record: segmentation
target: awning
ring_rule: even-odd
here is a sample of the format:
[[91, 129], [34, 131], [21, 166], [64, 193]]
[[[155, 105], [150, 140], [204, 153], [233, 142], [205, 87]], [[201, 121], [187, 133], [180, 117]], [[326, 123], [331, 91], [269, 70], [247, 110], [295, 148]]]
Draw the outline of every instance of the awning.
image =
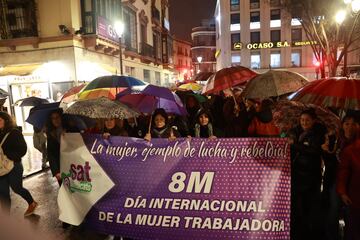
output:
[[23, 76], [30, 75], [38, 68], [43, 64], [41, 63], [35, 63], [33, 64], [15, 65], [8, 65], [1, 68], [0, 69], [0, 76], [14, 75], [19, 76]]

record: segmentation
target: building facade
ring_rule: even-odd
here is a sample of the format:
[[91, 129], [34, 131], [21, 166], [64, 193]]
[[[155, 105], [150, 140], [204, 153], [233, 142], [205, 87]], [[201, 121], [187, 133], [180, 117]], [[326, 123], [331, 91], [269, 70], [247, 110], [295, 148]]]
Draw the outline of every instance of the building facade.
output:
[[[316, 79], [316, 61], [310, 44], [317, 44], [308, 40], [300, 22], [296, 19], [291, 17], [280, 5], [280, 0], [218, 0], [215, 11], [216, 25], [217, 69], [237, 65], [241, 65], [262, 72], [272, 69], [287, 69], [301, 74], [310, 79]], [[351, 65], [358, 64], [360, 58], [360, 54], [349, 54], [348, 61], [350, 65], [348, 69], [352, 69]]]
[[[173, 78], [173, 50], [168, 11], [169, 5], [167, 0], [130, 0], [126, 1], [100, 0], [29, 0], [25, 1], [5, 0], [0, 2], [0, 87], [10, 92], [9, 106], [18, 99], [33, 96], [58, 100], [66, 90], [79, 82], [89, 81], [100, 76], [120, 73], [120, 39], [114, 28], [114, 23], [119, 20], [124, 23], [124, 32], [121, 38], [123, 70], [124, 75], [130, 75], [153, 84], [162, 85], [169, 85]], [[14, 107], [12, 110], [16, 117], [17, 123], [27, 130], [31, 127], [23, 122], [28, 114], [29, 108]]]
[[191, 50], [191, 43], [186, 41], [175, 38], [173, 40], [173, 47], [175, 71], [176, 80], [180, 82], [182, 82], [188, 80], [192, 77], [193, 73], [192, 65]]
[[193, 28], [191, 33], [192, 43], [191, 53], [193, 62], [194, 74], [198, 74], [202, 72], [216, 72], [216, 61], [215, 57], [216, 49], [216, 41], [215, 20], [203, 20], [201, 26]]

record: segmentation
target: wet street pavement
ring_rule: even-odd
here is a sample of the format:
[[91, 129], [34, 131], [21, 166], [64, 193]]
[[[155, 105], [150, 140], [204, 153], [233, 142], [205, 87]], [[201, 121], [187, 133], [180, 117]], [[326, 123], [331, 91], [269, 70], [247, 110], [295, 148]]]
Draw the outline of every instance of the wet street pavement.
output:
[[[27, 207], [27, 203], [19, 196], [13, 193], [12, 194], [12, 215], [16, 222], [17, 228], [22, 230], [23, 228], [21, 224], [30, 225], [34, 232], [38, 234], [43, 233], [41, 234], [52, 235], [47, 238], [38, 238], [38, 235], [35, 239], [78, 240], [86, 239], [87, 240], [92, 240], [109, 239], [109, 237], [92, 232], [82, 227], [70, 227], [66, 229], [62, 229], [62, 224], [58, 219], [57, 194], [59, 188], [56, 180], [52, 176], [50, 171], [46, 169], [46, 171], [24, 179], [24, 186], [30, 191], [34, 198], [39, 204], [39, 208], [37, 209], [36, 214], [24, 220], [23, 214]], [[0, 233], [0, 239], [4, 240], [1, 236], [1, 230]], [[22, 239], [20, 238], [11, 238], [11, 240], [16, 239]]]

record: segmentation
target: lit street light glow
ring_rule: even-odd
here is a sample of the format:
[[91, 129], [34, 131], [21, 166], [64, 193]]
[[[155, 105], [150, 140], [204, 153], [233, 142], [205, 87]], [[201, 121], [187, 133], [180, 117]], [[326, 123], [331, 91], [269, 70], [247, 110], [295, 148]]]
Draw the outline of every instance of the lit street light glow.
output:
[[123, 23], [121, 21], [117, 21], [116, 23], [115, 21], [114, 27], [116, 32], [119, 37], [121, 37], [124, 31], [124, 27], [125, 28]]
[[202, 61], [202, 57], [200, 55], [198, 58], [197, 56], [197, 60], [200, 64]]
[[346, 11], [344, 10], [339, 10], [335, 16], [335, 21], [339, 24], [341, 24], [345, 19], [346, 15]]
[[351, 2], [352, 11], [356, 13], [360, 11], [360, 0], [355, 0]]

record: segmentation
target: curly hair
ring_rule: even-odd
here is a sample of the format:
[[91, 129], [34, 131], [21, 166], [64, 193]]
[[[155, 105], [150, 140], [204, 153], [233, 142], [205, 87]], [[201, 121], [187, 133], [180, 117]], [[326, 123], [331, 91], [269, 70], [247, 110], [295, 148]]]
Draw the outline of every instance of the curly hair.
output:
[[11, 116], [6, 112], [0, 112], [0, 118], [4, 120], [4, 128], [0, 130], [4, 132], [8, 132], [15, 128], [16, 126], [16, 125], [13, 120]]

